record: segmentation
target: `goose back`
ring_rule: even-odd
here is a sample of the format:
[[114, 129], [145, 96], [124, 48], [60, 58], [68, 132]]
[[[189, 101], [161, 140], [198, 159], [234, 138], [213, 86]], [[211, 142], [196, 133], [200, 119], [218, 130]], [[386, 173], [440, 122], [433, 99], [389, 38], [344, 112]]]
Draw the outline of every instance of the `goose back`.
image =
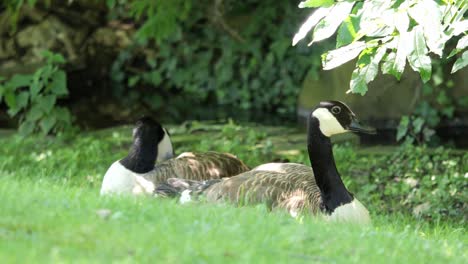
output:
[[232, 154], [209, 151], [201, 153], [195, 152], [187, 152], [180, 155], [175, 159], [168, 160], [157, 164], [153, 170], [143, 176], [144, 178], [156, 184], [163, 182], [170, 178], [181, 178], [191, 180], [202, 180], [219, 179], [234, 176], [249, 170], [249, 168], [240, 160]]
[[238, 205], [264, 203], [270, 208], [283, 208], [292, 213], [302, 211], [305, 209], [312, 213], [316, 213], [320, 210], [321, 202], [320, 191], [315, 183], [312, 170], [310, 167], [304, 165], [292, 163], [269, 163], [260, 166], [236, 176], [226, 179], [207, 188], [205, 192], [207, 200], [213, 202], [227, 200]]

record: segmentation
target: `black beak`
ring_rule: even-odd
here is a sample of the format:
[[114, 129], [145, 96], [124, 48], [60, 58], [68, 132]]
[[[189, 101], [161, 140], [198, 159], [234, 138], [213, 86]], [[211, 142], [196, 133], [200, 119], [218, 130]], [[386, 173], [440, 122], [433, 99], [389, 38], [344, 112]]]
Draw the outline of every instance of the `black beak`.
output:
[[370, 134], [376, 134], [376, 129], [368, 126], [363, 125], [355, 118], [353, 118], [350, 125], [349, 124], [348, 130], [353, 131], [351, 132], [356, 132]]

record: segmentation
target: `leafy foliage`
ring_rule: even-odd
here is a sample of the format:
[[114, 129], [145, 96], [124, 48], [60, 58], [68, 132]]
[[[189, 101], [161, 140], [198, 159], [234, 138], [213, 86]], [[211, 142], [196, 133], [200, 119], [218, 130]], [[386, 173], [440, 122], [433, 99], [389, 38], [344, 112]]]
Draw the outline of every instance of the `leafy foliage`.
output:
[[180, 31], [180, 23], [186, 20], [191, 9], [192, 1], [182, 0], [160, 0], [156, 1], [148, 0], [107, 0], [106, 3], [113, 16], [127, 16], [135, 18], [141, 24], [135, 37], [141, 42], [146, 42], [151, 39], [155, 39], [159, 42], [165, 39], [176, 32]]
[[44, 66], [41, 67], [32, 74], [17, 74], [13, 76], [8, 80], [4, 80], [0, 79], [0, 102], [4, 101], [9, 108], [8, 114], [13, 117], [18, 116], [20, 121], [19, 132], [25, 136], [39, 130], [44, 134], [52, 132], [59, 133], [71, 127], [71, 116], [68, 110], [63, 107], [57, 106], [57, 99], [65, 97], [68, 93], [66, 82], [66, 73], [58, 67], [65, 63], [64, 56], [47, 51], [43, 51], [42, 55], [46, 61]]
[[[462, 222], [466, 222], [468, 209], [466, 205], [467, 198], [466, 187], [467, 189], [468, 153], [460, 154], [455, 154], [448, 150], [441, 147], [435, 149], [405, 145], [393, 154], [372, 158], [358, 157], [349, 150], [344, 150], [348, 158], [356, 161], [348, 167], [348, 175], [364, 173], [368, 178], [356, 178], [348, 180], [351, 189], [358, 190], [357, 195], [365, 198], [366, 202], [374, 205], [376, 210], [387, 213], [396, 212], [410, 213], [418, 217], [422, 217], [431, 221], [437, 221], [450, 218]], [[359, 168], [360, 164], [367, 164], [366, 168]], [[337, 159], [338, 164], [346, 162]]]
[[[10, 15], [11, 27], [12, 31], [15, 31], [17, 22], [20, 12], [21, 7], [26, 4], [27, 4], [32, 7], [33, 6], [39, 1], [37, 0], [3, 0], [0, 4], [0, 8], [5, 7]], [[45, 0], [47, 1], [43, 1], [48, 5], [50, 5], [50, 0]]]
[[397, 135], [396, 139], [405, 143], [422, 145], [427, 144], [434, 146], [439, 142], [435, 130], [440, 123], [445, 120], [451, 120], [455, 115], [456, 108], [468, 107], [468, 96], [453, 98], [450, 94], [450, 89], [454, 86], [453, 81], [447, 78], [444, 68], [445, 62], [438, 60], [434, 60], [433, 65], [435, 70], [430, 82], [425, 83], [422, 87], [421, 96], [421, 100], [416, 106], [415, 110], [408, 116], [406, 115], [401, 118], [400, 123], [397, 129]]
[[[317, 69], [319, 62], [310, 61], [311, 50], [303, 48], [291, 48], [289, 40], [291, 30], [298, 21], [293, 6], [286, 2], [271, 4], [262, 2], [262, 8], [254, 9], [261, 1], [240, 2], [236, 1], [223, 1], [223, 7], [213, 7], [211, 2], [198, 4], [191, 9], [190, 14], [180, 26], [180, 30], [176, 30], [156, 46], [150, 41], [123, 51], [113, 65], [111, 75], [117, 95], [125, 97], [127, 103], [142, 101], [151, 109], [157, 111], [166, 110], [165, 114], [177, 119], [181, 119], [189, 115], [195, 118], [202, 115], [206, 117], [217, 118], [236, 113], [241, 109], [256, 113], [266, 112], [282, 114], [293, 114], [300, 85], [306, 73]], [[153, 31], [141, 31], [140, 36], [149, 40], [154, 37]], [[193, 105], [190, 109], [185, 106], [189, 103]], [[170, 104], [172, 109], [162, 108]], [[221, 106], [215, 109], [214, 105]]]
[[[367, 84], [375, 78], [382, 63], [381, 69], [384, 74], [392, 74], [399, 80], [405, 68], [407, 60], [412, 69], [419, 73], [423, 82], [429, 81], [432, 73], [431, 53], [442, 57], [446, 43], [453, 38], [459, 38], [457, 47], [450, 52], [449, 57], [453, 56], [466, 49], [467, 42], [468, 21], [465, 17], [468, 6], [468, 2], [464, 0], [444, 1], [420, 0], [402, 1], [390, 0], [357, 1], [353, 0], [339, 1], [307, 0], [300, 3], [299, 7], [320, 7], [306, 20], [293, 39], [293, 46], [304, 38], [313, 28], [312, 41], [309, 45], [321, 40], [328, 38], [337, 32], [337, 49], [324, 54], [322, 59], [323, 69], [332, 69], [358, 57], [357, 63], [350, 82], [350, 92], [357, 93], [364, 95], [368, 89]], [[468, 64], [468, 51], [465, 51], [455, 62], [452, 69], [452, 74]]]

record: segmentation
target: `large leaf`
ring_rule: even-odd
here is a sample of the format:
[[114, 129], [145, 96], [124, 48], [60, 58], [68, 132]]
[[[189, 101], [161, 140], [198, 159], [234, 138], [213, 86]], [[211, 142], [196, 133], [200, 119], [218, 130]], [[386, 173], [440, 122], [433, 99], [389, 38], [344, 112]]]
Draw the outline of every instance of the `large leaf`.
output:
[[464, 67], [468, 65], [468, 51], [464, 51], [466, 52], [462, 53], [462, 56], [457, 59], [452, 68], [451, 74], [452, 73], [454, 73]]
[[409, 25], [409, 18], [406, 12], [402, 11], [401, 11], [394, 13], [394, 24], [398, 31], [402, 34], [408, 31]]
[[361, 41], [358, 41], [353, 43], [335, 50], [329, 52], [323, 56], [322, 61], [324, 71], [325, 70], [329, 70], [337, 67], [353, 59], [359, 55], [359, 54], [366, 46], [365, 42]]
[[44, 134], [48, 134], [55, 124], [56, 124], [57, 120], [55, 115], [49, 115], [42, 119], [39, 123], [39, 125], [43, 133]]
[[456, 48], [452, 50], [448, 57], [449, 58], [457, 54], [463, 50], [467, 47], [468, 47], [468, 35], [464, 35], [458, 42]]
[[396, 54], [396, 52], [392, 51], [384, 57], [384, 61], [381, 68], [383, 74], [393, 74], [393, 68], [395, 60]]
[[43, 110], [36, 104], [31, 107], [31, 109], [27, 112], [26, 116], [26, 120], [29, 121], [36, 121], [40, 119], [43, 115]]
[[458, 21], [450, 25], [453, 30], [453, 34], [454, 36], [458, 36], [460, 34], [468, 31], [468, 20], [465, 19], [465, 20]]
[[298, 7], [301, 8], [307, 8], [324, 7], [328, 7], [334, 4], [334, 0], [307, 0], [301, 2]]
[[336, 49], [337, 48], [350, 44], [356, 37], [359, 30], [359, 23], [360, 17], [358, 17], [354, 15], [350, 15], [349, 17], [345, 19], [343, 23], [340, 26], [337, 33], [336, 45]]
[[22, 87], [26, 87], [30, 85], [32, 78], [32, 76], [30, 75], [16, 74], [4, 85], [8, 88], [7, 89], [15, 90], [18, 88]]
[[15, 96], [15, 101], [14, 106], [9, 105], [8, 113], [10, 116], [14, 116], [24, 108], [28, 105], [29, 99], [29, 93], [24, 91]]
[[427, 82], [431, 77], [431, 70], [432, 70], [430, 57], [427, 55], [428, 51], [425, 40], [422, 27], [419, 25], [414, 27], [410, 35], [413, 37], [413, 49], [408, 56], [408, 60], [410, 65], [414, 70], [419, 72], [423, 82]]
[[330, 37], [335, 33], [338, 27], [343, 21], [344, 19], [348, 17], [352, 9], [354, 2], [350, 1], [342, 1], [344, 2], [339, 2], [334, 5], [331, 10], [325, 18], [318, 23], [314, 30], [312, 43], [309, 43], [310, 46], [313, 42], [317, 42]]
[[306, 36], [309, 31], [323, 18], [330, 12], [331, 8], [319, 8], [303, 23], [299, 30], [295, 35], [293, 39], [292, 43], [293, 47], [295, 45]]
[[394, 30], [394, 19], [393, 19], [395, 11], [391, 7], [395, 1], [383, 0], [377, 0], [373, 1], [365, 1], [362, 9], [358, 12], [358, 16], [361, 17], [360, 24], [360, 29], [358, 33], [358, 37], [363, 36], [378, 37], [390, 35]]
[[50, 83], [51, 91], [55, 94], [59, 96], [68, 94], [66, 79], [66, 75], [64, 71], [60, 70], [56, 72], [50, 77], [52, 78], [52, 82]]
[[56, 96], [54, 95], [46, 95], [48, 96], [38, 97], [37, 103], [39, 108], [40, 107], [45, 113], [49, 113], [54, 108], [56, 101]]
[[442, 23], [443, 17], [443, 13], [442, 11], [444, 7], [431, 0], [422, 0], [417, 3], [412, 7], [408, 11], [409, 15], [419, 24], [423, 27], [424, 33], [425, 38], [430, 51], [440, 56], [442, 56], [444, 45], [446, 38], [443, 29]]
[[40, 68], [34, 73], [30, 87], [30, 93], [32, 100], [38, 95], [43, 88], [44, 87], [44, 83], [41, 79], [43, 70], [43, 68]]
[[466, 48], [467, 46], [468, 48], [468, 35], [466, 35], [462, 37], [458, 42], [456, 48], [457, 49], [461, 50]]
[[407, 56], [411, 53], [413, 49], [412, 40], [412, 34], [407, 32], [405, 32], [401, 34], [398, 42], [398, 48], [397, 48], [395, 60], [393, 64], [392, 70], [389, 72], [393, 75], [399, 80], [400, 80], [402, 74], [405, 68]]
[[20, 124], [19, 129], [18, 129], [20, 134], [24, 136], [27, 135], [31, 134], [34, 130], [35, 126], [35, 123], [33, 122], [26, 121]]
[[350, 83], [350, 92], [354, 93], [358, 93], [363, 95], [367, 92], [368, 88], [367, 84], [375, 79], [378, 73], [379, 64], [386, 52], [387, 47], [382, 46], [373, 54], [366, 54], [360, 58], [357, 64], [357, 68], [353, 71]]

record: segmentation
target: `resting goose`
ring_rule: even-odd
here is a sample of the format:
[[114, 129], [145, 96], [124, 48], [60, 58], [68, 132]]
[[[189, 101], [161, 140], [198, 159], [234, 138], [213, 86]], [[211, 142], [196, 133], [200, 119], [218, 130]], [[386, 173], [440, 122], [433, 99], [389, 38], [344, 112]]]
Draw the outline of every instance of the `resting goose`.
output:
[[162, 128], [160, 124], [148, 117], [144, 117], [137, 121], [136, 126], [133, 132], [133, 142], [128, 155], [124, 158], [113, 163], [107, 171], [103, 179], [100, 194], [103, 195], [112, 193], [143, 194], [153, 194], [155, 185], [172, 177], [197, 180], [214, 179], [233, 176], [246, 171], [249, 169], [245, 164], [233, 155], [226, 153], [209, 152], [203, 153], [190, 152], [184, 153], [174, 159], [171, 159], [155, 164], [161, 150], [168, 156], [168, 145], [172, 156], [172, 146], [167, 131]]
[[360, 132], [374, 134], [375, 130], [361, 125], [353, 112], [344, 103], [336, 101], [323, 101], [313, 110], [308, 118], [307, 146], [311, 167], [305, 165], [293, 163], [271, 163], [260, 165], [252, 170], [230, 178], [217, 181], [201, 182], [185, 181], [181, 179], [171, 179], [159, 187], [157, 191], [169, 193], [181, 193], [186, 201], [188, 193], [205, 194], [207, 201], [215, 202], [227, 200], [239, 205], [246, 204], [266, 203], [270, 208], [283, 208], [289, 211], [293, 216], [302, 211], [325, 215], [326, 218], [333, 220], [354, 222], [364, 224], [370, 223], [370, 217], [367, 210], [346, 188], [335, 165], [330, 137], [347, 131]]

